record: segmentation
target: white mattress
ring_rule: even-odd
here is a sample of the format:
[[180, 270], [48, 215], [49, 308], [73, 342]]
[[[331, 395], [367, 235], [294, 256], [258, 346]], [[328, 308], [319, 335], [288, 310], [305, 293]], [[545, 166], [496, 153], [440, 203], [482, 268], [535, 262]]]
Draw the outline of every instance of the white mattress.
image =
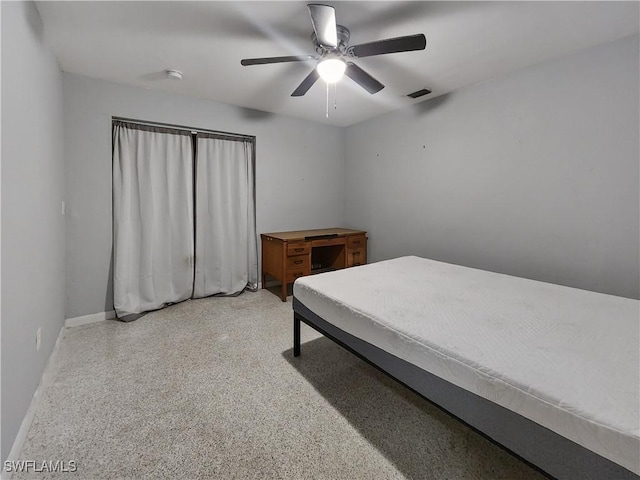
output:
[[566, 287], [414, 257], [404, 257], [358, 267], [298, 279], [294, 285], [294, 296], [317, 315], [341, 329], [450, 382], [518, 413], [640, 475], [640, 358], [640, 301]]

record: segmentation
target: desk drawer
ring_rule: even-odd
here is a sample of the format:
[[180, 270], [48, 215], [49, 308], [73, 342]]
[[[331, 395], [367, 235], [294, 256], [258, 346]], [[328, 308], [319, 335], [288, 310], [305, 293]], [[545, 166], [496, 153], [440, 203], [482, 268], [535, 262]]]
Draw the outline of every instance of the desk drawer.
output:
[[366, 237], [363, 235], [354, 235], [352, 236], [348, 236], [347, 239], [347, 245], [349, 249], [364, 248], [366, 245]]
[[292, 269], [309, 270], [310, 261], [309, 258], [309, 254], [302, 255], [290, 256], [286, 258], [286, 269], [288, 270]]
[[362, 248], [363, 249], [352, 249], [348, 251], [347, 256], [347, 267], [357, 266], [366, 264], [366, 249]]
[[296, 279], [310, 274], [310, 272], [308, 268], [299, 268], [295, 269], [287, 270], [286, 275], [286, 283], [290, 283], [295, 281]]
[[287, 256], [295, 256], [299, 255], [308, 254], [311, 248], [311, 244], [307, 242], [303, 243], [302, 242], [298, 243], [287, 243]]
[[335, 238], [328, 238], [312, 240], [310, 244], [314, 247], [321, 247], [339, 245], [345, 245], [345, 237], [337, 237]]

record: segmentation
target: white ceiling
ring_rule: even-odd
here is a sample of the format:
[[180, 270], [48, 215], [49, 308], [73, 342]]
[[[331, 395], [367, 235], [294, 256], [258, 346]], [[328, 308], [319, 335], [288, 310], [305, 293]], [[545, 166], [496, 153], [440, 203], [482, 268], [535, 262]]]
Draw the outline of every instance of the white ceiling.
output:
[[[392, 37], [421, 33], [427, 36], [427, 50], [356, 59], [357, 64], [387, 86], [372, 96], [346, 77], [337, 86], [337, 109], [333, 111], [333, 91], [329, 119], [325, 118], [327, 87], [319, 80], [304, 97], [294, 98], [290, 95], [314, 65], [302, 62], [242, 67], [241, 58], [264, 57], [315, 53], [310, 38], [312, 29], [305, 2], [296, 1], [278, 2], [37, 2], [48, 39], [64, 71], [152, 89], [195, 96], [255, 109], [344, 126], [472, 84], [554, 57], [633, 34], [639, 30], [639, 2], [380, 2], [376, 1], [324, 2], [335, 7], [337, 22], [351, 30], [351, 45]], [[184, 72], [183, 81], [168, 80], [163, 73], [169, 67]], [[417, 100], [407, 98], [406, 94], [423, 88], [431, 89], [433, 94]]]

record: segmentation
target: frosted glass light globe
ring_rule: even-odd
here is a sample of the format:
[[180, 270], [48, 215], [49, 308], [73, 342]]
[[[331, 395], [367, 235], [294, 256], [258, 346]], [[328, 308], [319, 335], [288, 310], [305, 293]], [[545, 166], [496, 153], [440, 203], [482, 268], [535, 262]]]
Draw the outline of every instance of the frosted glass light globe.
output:
[[323, 60], [318, 64], [316, 68], [318, 73], [323, 80], [328, 83], [334, 83], [341, 79], [346, 69], [346, 63], [340, 59], [336, 58], [329, 58]]

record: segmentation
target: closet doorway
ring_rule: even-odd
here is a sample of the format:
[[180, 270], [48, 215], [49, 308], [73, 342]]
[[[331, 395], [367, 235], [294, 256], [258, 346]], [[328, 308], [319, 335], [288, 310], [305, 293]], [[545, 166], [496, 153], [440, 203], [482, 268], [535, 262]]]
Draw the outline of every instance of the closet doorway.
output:
[[258, 277], [255, 208], [255, 137], [115, 118], [112, 122], [113, 144], [114, 305], [118, 318], [127, 321], [138, 318], [143, 313], [191, 298], [199, 298], [214, 295], [237, 295], [245, 289], [256, 290]]

